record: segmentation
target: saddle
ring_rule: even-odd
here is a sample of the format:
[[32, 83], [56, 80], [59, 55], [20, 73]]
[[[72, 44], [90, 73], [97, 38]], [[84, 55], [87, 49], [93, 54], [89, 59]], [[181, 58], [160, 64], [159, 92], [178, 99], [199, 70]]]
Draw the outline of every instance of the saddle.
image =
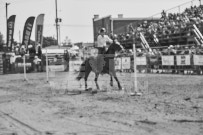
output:
[[98, 73], [102, 73], [103, 70], [106, 62], [105, 62], [104, 58], [105, 56], [104, 55], [106, 54], [99, 54], [95, 57], [90, 57], [89, 59], [89, 63], [91, 67], [93, 72]]

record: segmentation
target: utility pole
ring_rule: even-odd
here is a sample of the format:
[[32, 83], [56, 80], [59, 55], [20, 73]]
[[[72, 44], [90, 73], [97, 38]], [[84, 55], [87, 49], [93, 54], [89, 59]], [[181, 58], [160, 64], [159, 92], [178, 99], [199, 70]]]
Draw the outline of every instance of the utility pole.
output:
[[58, 27], [59, 35], [58, 33], [59, 39], [58, 37], [59, 43], [59, 48], [61, 44], [61, 40], [60, 29], [60, 24]]
[[8, 5], [10, 5], [10, 3], [6, 3], [6, 21], [7, 23], [8, 15]]
[[58, 15], [57, 4], [57, 0], [55, 0], [56, 12], [56, 17], [55, 21], [56, 25], [56, 29], [57, 41], [57, 45], [59, 45], [58, 42]]
[[8, 20], [7, 22], [8, 18], [8, 5], [10, 5], [10, 3], [6, 3], [6, 32], [7, 30], [6, 35], [6, 52], [8, 50], [7, 46], [8, 47], [7, 39], [7, 35], [8, 31], [7, 32], [8, 24]]

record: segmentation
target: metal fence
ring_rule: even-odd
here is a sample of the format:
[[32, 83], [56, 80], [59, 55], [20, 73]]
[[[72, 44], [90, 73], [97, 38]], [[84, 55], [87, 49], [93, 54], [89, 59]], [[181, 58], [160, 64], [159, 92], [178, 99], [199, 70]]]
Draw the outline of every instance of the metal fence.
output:
[[[137, 69], [139, 72], [150, 73], [163, 73], [190, 74], [203, 74], [203, 55], [166, 55], [168, 56], [162, 55], [164, 56], [146, 56], [136, 57], [136, 61]], [[133, 57], [116, 57], [115, 60], [116, 69], [117, 71], [126, 72], [133, 72], [133, 68], [134, 62]]]

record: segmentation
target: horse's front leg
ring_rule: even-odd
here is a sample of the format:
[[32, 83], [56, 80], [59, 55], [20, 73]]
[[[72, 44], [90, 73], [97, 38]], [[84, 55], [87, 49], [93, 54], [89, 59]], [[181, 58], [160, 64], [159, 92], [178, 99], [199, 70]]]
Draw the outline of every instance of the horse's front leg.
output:
[[87, 90], [87, 80], [85, 80], [85, 90]]
[[117, 74], [112, 75], [114, 76], [114, 78], [117, 82], [119, 90], [120, 90], [124, 89], [122, 88], [118, 79], [116, 75]]
[[89, 90], [87, 85], [87, 81], [89, 74], [91, 71], [92, 70], [88, 70], [86, 71], [85, 72], [85, 78], [84, 76], [85, 84], [85, 91], [88, 91]]
[[98, 80], [99, 74], [97, 73], [95, 73], [95, 80], [94, 80], [98, 91], [99, 90], [100, 90], [97, 80]]
[[111, 74], [110, 77], [110, 86], [113, 86], [113, 78]]

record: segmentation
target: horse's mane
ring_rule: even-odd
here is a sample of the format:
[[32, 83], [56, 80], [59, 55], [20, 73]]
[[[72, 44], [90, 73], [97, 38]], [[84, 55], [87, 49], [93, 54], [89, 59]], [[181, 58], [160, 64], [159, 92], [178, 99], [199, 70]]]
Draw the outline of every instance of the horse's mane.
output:
[[[111, 54], [113, 53], [109, 51], [115, 50], [113, 49], [113, 45], [114, 45], [117, 43], [113, 41], [113, 43], [109, 46], [108, 50], [103, 54]], [[115, 53], [115, 51], [112, 52]]]

